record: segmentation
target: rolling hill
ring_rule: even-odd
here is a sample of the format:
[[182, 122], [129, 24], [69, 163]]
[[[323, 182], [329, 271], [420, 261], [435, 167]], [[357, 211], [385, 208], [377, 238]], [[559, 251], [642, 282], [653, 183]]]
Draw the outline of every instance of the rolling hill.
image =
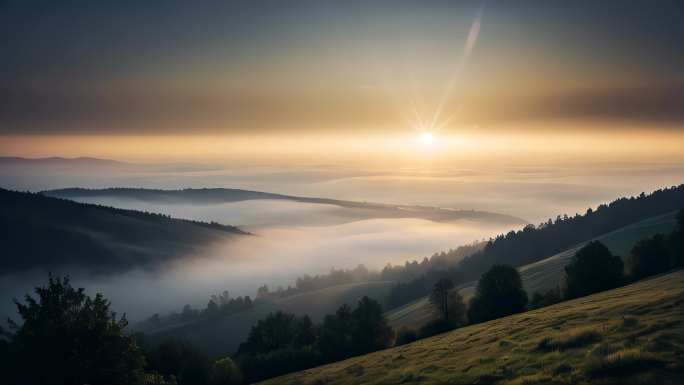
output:
[[304, 203], [334, 206], [345, 209], [337, 213], [350, 221], [378, 218], [411, 218], [424, 219], [436, 222], [445, 222], [463, 220], [486, 222], [492, 222], [509, 225], [513, 227], [528, 224], [524, 220], [509, 215], [473, 210], [455, 210], [446, 208], [422, 206], [395, 205], [350, 201], [322, 198], [300, 197], [248, 190], [219, 188], [168, 190], [121, 188], [97, 189], [70, 188], [44, 191], [44, 195], [68, 199], [91, 198], [121, 198], [160, 203], [210, 204], [256, 200], [281, 200]]
[[[251, 326], [271, 312], [280, 310], [300, 315], [309, 314], [315, 322], [320, 321], [325, 314], [333, 313], [342, 303], [354, 304], [359, 297], [366, 295], [377, 300], [386, 308], [386, 298], [395, 282], [381, 281], [339, 285], [285, 298], [233, 315], [195, 321], [157, 329], [142, 330], [145, 334], [145, 341], [152, 344], [167, 338], [177, 338], [202, 347], [203, 351], [215, 356], [224, 355], [233, 351], [245, 338]], [[584, 245], [580, 244], [558, 254], [535, 263], [519, 268], [525, 289], [530, 296], [535, 291], [543, 291], [554, 287], [564, 276], [564, 267], [577, 249]], [[674, 225], [676, 213], [670, 213], [639, 222], [596, 238], [602, 241], [616, 253], [626, 255], [636, 240], [660, 232], [669, 232]], [[430, 319], [433, 314], [427, 296], [385, 313], [393, 327], [419, 327]], [[470, 282], [461, 286], [460, 289], [466, 300], [472, 296], [476, 282]]]
[[664, 384], [676, 384], [684, 382], [684, 364], [681, 359], [684, 349], [684, 270], [642, 280], [627, 286], [539, 309], [467, 327], [409, 344], [268, 380], [262, 384], [313, 384], [451, 384], [484, 383], [530, 384], [555, 383], [586, 383], [598, 378], [601, 384], [655, 383]]
[[[565, 275], [564, 267], [569, 264], [570, 260], [577, 250], [587, 243], [583, 242], [564, 251], [537, 262], [518, 268], [522, 279], [524, 288], [530, 297], [536, 290], [542, 294], [550, 289], [554, 289]], [[658, 233], [666, 233], [671, 231], [676, 222], [676, 211], [632, 224], [615, 231], [602, 235], [592, 240], [598, 240], [605, 244], [614, 254], [622, 256], [625, 261], [632, 246], [640, 239]], [[431, 309], [426, 296], [386, 313], [390, 321], [395, 326], [418, 327], [429, 319], [431, 315]], [[461, 293], [467, 301], [473, 295], [477, 281], [472, 281], [458, 287]]]
[[158, 263], [180, 258], [190, 253], [199, 251], [215, 242], [248, 234], [236, 227], [174, 218], [163, 215], [87, 204], [35, 194], [0, 189], [0, 232], [2, 239], [4, 260], [0, 268], [0, 275], [30, 269], [48, 270], [63, 266], [99, 273], [109, 273], [125, 271], [137, 267], [152, 267]]
[[227, 316], [204, 319], [157, 329], [143, 331], [146, 343], [153, 343], [169, 338], [176, 338], [202, 347], [202, 351], [215, 356], [224, 356], [234, 351], [240, 343], [244, 341], [250, 328], [269, 313], [279, 310], [299, 315], [308, 314], [314, 322], [320, 322], [326, 314], [334, 313], [343, 303], [353, 304], [365, 294], [383, 303], [393, 282], [365, 282], [339, 285], [315, 291], [303, 293], [271, 302], [240, 313]]

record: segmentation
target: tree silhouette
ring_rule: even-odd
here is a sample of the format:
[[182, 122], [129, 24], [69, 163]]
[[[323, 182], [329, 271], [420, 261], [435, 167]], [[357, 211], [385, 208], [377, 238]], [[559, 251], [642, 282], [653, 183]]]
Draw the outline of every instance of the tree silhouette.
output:
[[486, 273], [481, 276], [476, 287], [476, 293], [470, 303], [470, 307], [468, 311], [468, 318], [471, 323], [481, 322], [506, 316], [524, 311], [528, 300], [527, 294], [523, 289], [521, 278], [517, 270], [510, 265], [496, 264], [489, 269]]
[[639, 240], [630, 251], [627, 265], [627, 269], [630, 274], [639, 278], [657, 274], [668, 270], [670, 265], [668, 249], [665, 240], [664, 234], [655, 234], [654, 236]]
[[19, 314], [24, 322], [20, 325], [9, 319], [9, 326], [14, 333], [4, 332], [10, 351], [14, 352], [11, 364], [5, 361], [10, 381], [26, 384], [139, 384], [143, 377], [144, 357], [133, 339], [125, 335], [123, 331], [127, 324], [125, 317], [118, 318], [109, 308], [111, 303], [98, 294], [93, 299], [85, 294], [83, 288], [75, 289], [71, 286], [69, 278], [54, 278], [50, 274], [48, 287], [35, 287], [36, 298], [26, 294], [25, 305], [14, 299]]
[[275, 313], [269, 313], [265, 318], [258, 321], [256, 325], [251, 328], [246, 342], [240, 345], [237, 350], [238, 354], [249, 353], [265, 353], [285, 347], [289, 345], [293, 339], [294, 333], [292, 326], [294, 314], [278, 311]]
[[358, 301], [357, 308], [352, 312], [353, 326], [351, 334], [351, 344], [358, 355], [385, 348], [394, 340], [394, 331], [388, 324], [388, 320], [384, 317], [382, 307], [377, 301], [372, 299], [367, 296], [365, 296]]
[[313, 323], [310, 317], [306, 314], [300, 319], [295, 319], [294, 328], [294, 334], [293, 347], [297, 349], [312, 345], [315, 341], [316, 337], [313, 328], [314, 328]]
[[677, 223], [673, 232], [668, 235], [667, 240], [668, 247], [670, 250], [671, 267], [680, 267], [684, 266], [684, 208], [677, 213]]
[[435, 283], [433, 290], [428, 300], [447, 328], [454, 327], [465, 323], [466, 313], [465, 305], [462, 297], [458, 291], [454, 289], [453, 283], [447, 278], [442, 278]]
[[570, 265], [565, 267], [567, 288], [566, 298], [574, 298], [607, 290], [616, 287], [620, 284], [623, 273], [623, 269], [624, 265], [621, 258], [612, 254], [608, 248], [599, 241], [591, 241], [579, 250], [578, 250], [571, 260]]

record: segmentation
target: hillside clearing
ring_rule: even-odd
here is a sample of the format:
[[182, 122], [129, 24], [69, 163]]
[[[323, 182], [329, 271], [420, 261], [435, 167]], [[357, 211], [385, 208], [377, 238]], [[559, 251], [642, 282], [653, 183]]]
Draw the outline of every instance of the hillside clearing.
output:
[[543, 383], [581, 383], [599, 379], [601, 383], [683, 383], [684, 379], [684, 271], [675, 272], [641, 281], [621, 288], [464, 328], [413, 343], [272, 379], [263, 384], [383, 384], [416, 383], [425, 384], [498, 383], [524, 384]]

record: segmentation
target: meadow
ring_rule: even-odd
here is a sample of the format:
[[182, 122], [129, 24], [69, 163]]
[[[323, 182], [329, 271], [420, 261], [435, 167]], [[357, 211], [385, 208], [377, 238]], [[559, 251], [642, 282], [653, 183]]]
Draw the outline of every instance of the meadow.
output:
[[272, 379], [262, 384], [298, 384], [303, 385], [326, 384], [450, 384], [475, 383], [529, 384], [554, 383], [591, 383], [614, 384], [651, 383], [670, 384], [681, 383], [684, 379], [684, 284], [684, 270], [643, 280], [627, 286], [543, 308], [463, 328], [409, 344]]

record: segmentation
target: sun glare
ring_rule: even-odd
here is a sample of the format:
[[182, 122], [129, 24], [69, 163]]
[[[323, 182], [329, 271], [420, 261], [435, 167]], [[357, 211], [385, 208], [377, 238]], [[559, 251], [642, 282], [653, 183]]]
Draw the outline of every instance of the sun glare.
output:
[[434, 142], [434, 137], [432, 133], [428, 132], [424, 132], [420, 134], [419, 139], [421, 144], [425, 146], [431, 146]]

